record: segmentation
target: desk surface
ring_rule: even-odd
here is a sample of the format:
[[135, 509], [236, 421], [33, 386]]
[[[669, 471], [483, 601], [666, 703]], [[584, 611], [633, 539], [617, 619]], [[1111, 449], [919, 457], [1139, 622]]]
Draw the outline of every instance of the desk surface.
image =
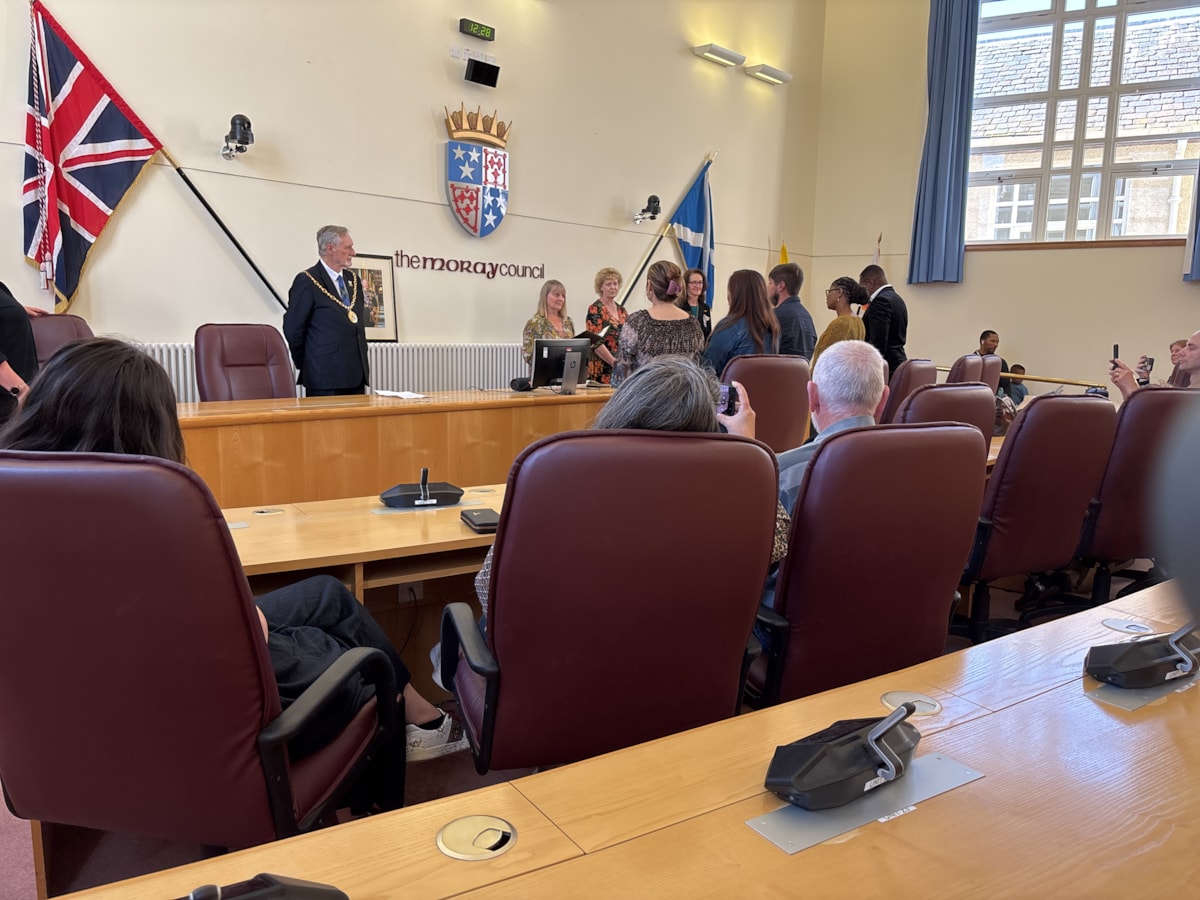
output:
[[[1138, 894], [1166, 891], [1200, 875], [1194, 844], [1200, 835], [1199, 741], [1200, 689], [1184, 690], [1130, 714], [1084, 695], [1093, 682], [1079, 673], [1080, 650], [1093, 643], [1119, 641], [1123, 635], [1100, 626], [1095, 616], [1139, 618], [1169, 629], [1186, 620], [1172, 585], [1162, 585], [1114, 602], [1106, 609], [1066, 618], [909, 669], [515, 781], [507, 786], [529, 805], [493, 787], [89, 892], [88, 897], [162, 898], [182, 895], [200, 882], [233, 882], [267, 870], [336, 883], [353, 897], [436, 896], [477, 888], [480, 896], [793, 896], [799, 883], [813, 896], [882, 896], [884, 892], [926, 896], [1111, 896], [1114, 878], [1139, 877]], [[868, 826], [790, 857], [745, 826], [745, 820], [782, 805], [760, 786], [772, 748], [842, 718], [884, 714], [878, 696], [892, 688], [924, 691], [944, 703], [941, 714], [914, 720], [923, 734], [920, 753], [939, 752], [984, 773], [985, 778], [920, 804], [912, 813]], [[518, 820], [520, 864], [462, 863], [440, 857], [431, 840], [439, 825], [471, 809], [502, 813], [499, 798], [535, 820], [530, 843]], [[998, 694], [992, 683], [1026, 683]]]

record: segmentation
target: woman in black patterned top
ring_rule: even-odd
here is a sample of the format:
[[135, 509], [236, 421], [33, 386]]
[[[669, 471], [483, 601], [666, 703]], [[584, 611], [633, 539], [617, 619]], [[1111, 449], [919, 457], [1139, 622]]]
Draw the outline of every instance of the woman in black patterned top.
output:
[[646, 294], [650, 307], [630, 314], [621, 330], [619, 349], [612, 382], [614, 387], [649, 360], [659, 356], [672, 355], [686, 356], [699, 362], [705, 343], [703, 331], [695, 318], [676, 304], [683, 290], [681, 270], [673, 262], [661, 260], [651, 265], [647, 275]]

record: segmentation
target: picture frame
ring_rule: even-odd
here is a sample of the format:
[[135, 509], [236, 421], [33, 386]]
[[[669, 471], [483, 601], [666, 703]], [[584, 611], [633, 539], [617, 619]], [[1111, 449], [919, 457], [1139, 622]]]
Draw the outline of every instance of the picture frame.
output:
[[356, 254], [350, 268], [358, 276], [364, 293], [363, 304], [366, 319], [365, 323], [366, 339], [373, 342], [398, 342], [398, 332], [394, 276], [391, 256], [368, 254]]

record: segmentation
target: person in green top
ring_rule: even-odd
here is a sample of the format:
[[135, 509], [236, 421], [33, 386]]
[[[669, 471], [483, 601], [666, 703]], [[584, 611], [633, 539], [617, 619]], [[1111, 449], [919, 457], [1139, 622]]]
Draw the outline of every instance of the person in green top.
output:
[[819, 338], [810, 364], [814, 368], [821, 353], [834, 343], [847, 340], [865, 340], [865, 327], [862, 319], [854, 315], [850, 304], [865, 304], [868, 299], [866, 290], [854, 279], [848, 276], [842, 276], [833, 281], [825, 296], [827, 308], [836, 312], [837, 316], [829, 324]]

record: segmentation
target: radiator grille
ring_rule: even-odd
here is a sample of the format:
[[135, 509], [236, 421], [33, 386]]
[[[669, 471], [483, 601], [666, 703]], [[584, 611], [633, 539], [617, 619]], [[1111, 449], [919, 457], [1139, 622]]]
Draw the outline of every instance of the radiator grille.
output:
[[[405, 390], [423, 393], [478, 388], [490, 389], [505, 388], [513, 377], [527, 374], [527, 368], [521, 356], [519, 344], [409, 344], [371, 343], [368, 348], [372, 387], [386, 390]], [[149, 343], [142, 348], [163, 366], [169, 374], [180, 402], [199, 401], [196, 385], [194, 347], [189, 343]]]

